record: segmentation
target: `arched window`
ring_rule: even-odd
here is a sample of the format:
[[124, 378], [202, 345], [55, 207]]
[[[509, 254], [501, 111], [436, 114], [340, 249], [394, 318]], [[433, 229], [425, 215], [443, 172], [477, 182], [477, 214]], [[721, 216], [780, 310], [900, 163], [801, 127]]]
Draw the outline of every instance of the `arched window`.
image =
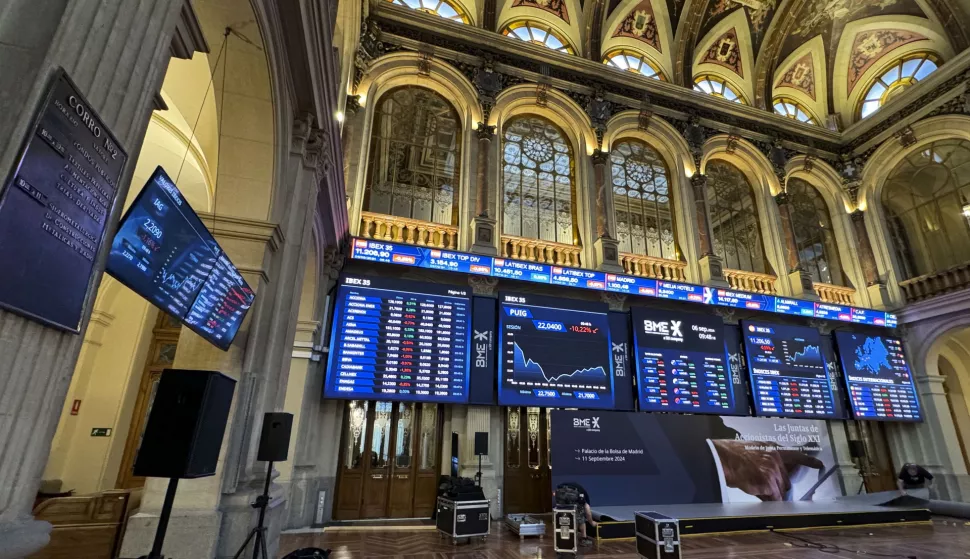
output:
[[667, 169], [659, 154], [645, 143], [635, 139], [624, 139], [614, 143], [610, 156], [612, 168], [612, 182], [616, 231], [621, 252], [676, 260], [680, 257], [676, 245]]
[[747, 104], [746, 100], [723, 80], [713, 75], [702, 75], [695, 78], [694, 90], [741, 104]]
[[712, 160], [707, 163], [705, 174], [708, 178], [707, 187], [708, 204], [713, 235], [712, 243], [715, 254], [720, 257], [725, 268], [762, 273], [767, 273], [757, 208], [752, 188], [744, 174], [736, 166], [721, 160]]
[[970, 261], [970, 228], [968, 224], [970, 207], [970, 141], [952, 139], [939, 141], [908, 155], [891, 173], [882, 192], [882, 203], [886, 211], [887, 222], [897, 257], [900, 279], [907, 279], [935, 272]]
[[574, 50], [564, 38], [560, 36], [548, 25], [535, 21], [525, 20], [508, 24], [501, 34], [524, 41], [544, 46], [554, 50], [568, 54], [574, 54]]
[[605, 56], [604, 63], [615, 68], [635, 73], [641, 74], [649, 78], [657, 79], [663, 81], [667, 81], [659, 69], [648, 57], [631, 50], [621, 49], [612, 51]]
[[575, 222], [575, 181], [572, 149], [563, 132], [547, 119], [535, 116], [520, 116], [509, 121], [504, 128], [503, 161], [503, 234], [568, 244], [575, 244], [577, 237]]
[[773, 105], [775, 113], [807, 124], [817, 124], [816, 120], [802, 104], [790, 98], [784, 97], [779, 97], [774, 100]]
[[939, 61], [934, 55], [927, 53], [910, 54], [898, 60], [886, 71], [874, 80], [861, 102], [860, 113], [861, 118], [866, 118], [894, 97], [910, 86], [924, 79], [938, 68]]
[[787, 181], [787, 188], [796, 247], [802, 266], [811, 273], [814, 282], [838, 285], [844, 285], [844, 280], [837, 245], [828, 208], [819, 191], [807, 181], [796, 178], [792, 178]]
[[389, 91], [378, 100], [371, 135], [369, 165], [364, 206], [366, 211], [450, 225], [457, 225], [460, 161], [461, 127], [458, 114], [450, 103], [434, 91], [422, 87], [406, 86]]
[[443, 0], [387, 0], [392, 3], [410, 8], [419, 11], [435, 15], [461, 23], [465, 24], [469, 24], [470, 20], [461, 8], [456, 4]]

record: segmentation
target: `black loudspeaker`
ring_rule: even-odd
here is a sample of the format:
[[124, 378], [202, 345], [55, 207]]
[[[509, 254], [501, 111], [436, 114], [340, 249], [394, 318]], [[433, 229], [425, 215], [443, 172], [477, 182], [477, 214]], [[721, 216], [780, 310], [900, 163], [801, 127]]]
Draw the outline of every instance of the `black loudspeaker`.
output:
[[474, 451], [476, 456], [488, 456], [488, 432], [475, 432], [475, 438]]
[[291, 433], [293, 418], [292, 414], [279, 412], [269, 412], [264, 415], [257, 456], [257, 461], [276, 462], [286, 461], [288, 456], [288, 449]]
[[451, 476], [457, 478], [459, 474], [459, 435], [456, 431], [452, 433], [451, 449], [452, 453], [451, 458]]
[[848, 441], [850, 453], [851, 458], [863, 458], [866, 456], [866, 452], [864, 442], [859, 440], [850, 440]]
[[136, 476], [190, 479], [214, 475], [232, 401], [236, 381], [219, 372], [207, 371], [165, 369], [161, 376], [133, 471]]

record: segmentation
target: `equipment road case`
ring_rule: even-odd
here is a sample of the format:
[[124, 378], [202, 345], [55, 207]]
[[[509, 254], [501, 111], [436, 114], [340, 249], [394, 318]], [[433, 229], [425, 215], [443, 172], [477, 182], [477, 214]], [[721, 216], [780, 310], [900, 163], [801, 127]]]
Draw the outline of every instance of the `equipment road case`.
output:
[[682, 559], [679, 529], [679, 520], [654, 512], [636, 512], [635, 517], [637, 552], [639, 557], [650, 559]]
[[480, 537], [484, 542], [490, 530], [490, 500], [456, 501], [439, 496], [437, 503], [436, 527], [440, 534], [451, 538], [455, 545], [460, 538], [467, 538]]
[[553, 510], [554, 550], [558, 558], [565, 555], [578, 555], [578, 544], [577, 517], [575, 506], [563, 506], [557, 505]]
[[546, 529], [545, 524], [541, 519], [535, 518], [526, 514], [507, 514], [505, 521], [507, 527], [522, 539], [528, 536], [538, 536], [543, 540]]

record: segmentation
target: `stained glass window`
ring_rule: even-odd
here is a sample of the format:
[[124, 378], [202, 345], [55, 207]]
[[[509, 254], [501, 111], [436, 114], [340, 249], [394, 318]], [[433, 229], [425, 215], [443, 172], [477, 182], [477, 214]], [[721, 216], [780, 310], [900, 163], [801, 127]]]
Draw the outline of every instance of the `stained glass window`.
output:
[[814, 282], [838, 285], [844, 285], [844, 280], [836, 242], [828, 207], [818, 190], [805, 180], [793, 178], [786, 181], [795, 240], [801, 265], [811, 273]]
[[513, 23], [508, 25], [502, 32], [503, 35], [521, 40], [527, 42], [544, 46], [557, 51], [569, 54], [574, 54], [574, 50], [565, 39], [558, 35], [552, 28], [545, 24], [535, 21], [526, 20]]
[[900, 279], [907, 279], [943, 270], [970, 261], [970, 228], [968, 222], [970, 209], [970, 141], [950, 139], [939, 141], [908, 155], [891, 173], [882, 192], [882, 200], [899, 270]]
[[450, 225], [457, 225], [461, 124], [454, 107], [436, 92], [420, 87], [408, 86], [389, 91], [378, 102], [371, 135], [368, 181], [364, 205], [366, 211]]
[[466, 24], [470, 23], [468, 18], [459, 6], [445, 0], [388, 0], [395, 4], [403, 6], [419, 11], [435, 15], [458, 22]]
[[631, 50], [615, 50], [605, 56], [604, 63], [612, 67], [631, 72], [641, 74], [647, 77], [664, 81], [666, 80], [662, 73], [656, 65], [645, 56]]
[[724, 81], [716, 76], [710, 75], [702, 75], [695, 78], [694, 90], [741, 104], [747, 104], [743, 97]]
[[803, 105], [793, 99], [784, 97], [775, 98], [773, 105], [775, 113], [808, 124], [817, 124], [817, 122]]
[[882, 73], [869, 88], [862, 101], [860, 111], [861, 119], [869, 116], [894, 97], [910, 86], [924, 79], [938, 68], [938, 60], [933, 55], [926, 53], [919, 53], [906, 56], [896, 61], [891, 68]]
[[536, 116], [521, 116], [510, 120], [504, 127], [503, 162], [503, 234], [569, 244], [576, 241], [574, 171], [572, 149], [563, 132], [547, 119]]
[[644, 142], [634, 139], [624, 139], [614, 143], [610, 156], [612, 168], [612, 182], [616, 231], [620, 252], [677, 260], [679, 256], [676, 244], [667, 169], [659, 154]]
[[720, 257], [724, 268], [761, 273], [767, 272], [757, 207], [751, 185], [741, 170], [726, 161], [712, 159], [707, 165], [705, 172], [708, 178], [707, 187], [708, 204], [713, 235], [712, 243], [715, 254]]

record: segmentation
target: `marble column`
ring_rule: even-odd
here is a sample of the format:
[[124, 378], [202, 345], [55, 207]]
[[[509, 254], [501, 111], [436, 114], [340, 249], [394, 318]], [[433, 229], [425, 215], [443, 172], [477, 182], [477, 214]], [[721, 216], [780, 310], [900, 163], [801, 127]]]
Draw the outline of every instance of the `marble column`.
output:
[[490, 255], [498, 255], [497, 247], [498, 239], [496, 232], [496, 220], [491, 209], [491, 194], [489, 172], [490, 157], [492, 149], [492, 143], [495, 133], [495, 126], [490, 126], [484, 123], [479, 123], [476, 132], [478, 139], [478, 146], [475, 183], [476, 188], [475, 215], [472, 220], [472, 232], [473, 238], [470, 249], [472, 252]]
[[[124, 201], [154, 103], [169, 62], [171, 39], [183, 0], [80, 0], [53, 2], [30, 0], [5, 0], [0, 6], [0, 96], [0, 174], [6, 183], [12, 170], [24, 136], [52, 74], [59, 65], [64, 68], [128, 154], [128, 165], [118, 185], [117, 199]], [[61, 332], [5, 311], [0, 311], [0, 460], [0, 558], [27, 556], [46, 544], [51, 525], [31, 519], [32, 506], [64, 400], [74, 370], [88, 320], [86, 313], [80, 335]], [[104, 244], [96, 260], [84, 307], [90, 311], [102, 275], [109, 242]], [[107, 221], [106, 238], [112, 237], [123, 204], [117, 203]]]
[[779, 211], [785, 245], [785, 261], [792, 291], [790, 295], [804, 299], [817, 299], [815, 292], [811, 275], [801, 265], [791, 210], [791, 206], [788, 193], [783, 191], [773, 196]]
[[698, 170], [690, 179], [692, 190], [694, 206], [694, 216], [696, 224], [700, 257], [699, 262], [701, 278], [701, 283], [717, 286], [728, 286], [724, 278], [721, 259], [715, 253], [713, 249], [713, 232], [710, 221], [707, 200], [707, 176], [702, 174]]
[[887, 307], [889, 300], [885, 284], [881, 281], [871, 242], [870, 236], [865, 223], [865, 212], [856, 209], [850, 216], [856, 240], [857, 252], [872, 307], [881, 308]]
[[619, 273], [624, 272], [619, 260], [619, 244], [614, 235], [615, 228], [613, 222], [614, 217], [610, 197], [611, 190], [607, 184], [607, 164], [610, 154], [597, 148], [591, 156], [593, 167], [594, 190], [596, 198], [595, 227], [596, 238], [594, 244], [596, 268], [605, 271]]

